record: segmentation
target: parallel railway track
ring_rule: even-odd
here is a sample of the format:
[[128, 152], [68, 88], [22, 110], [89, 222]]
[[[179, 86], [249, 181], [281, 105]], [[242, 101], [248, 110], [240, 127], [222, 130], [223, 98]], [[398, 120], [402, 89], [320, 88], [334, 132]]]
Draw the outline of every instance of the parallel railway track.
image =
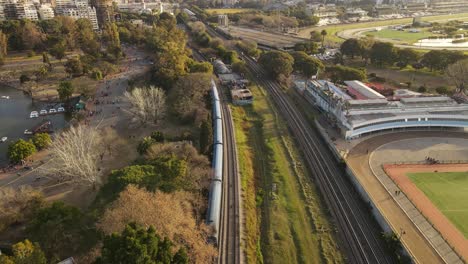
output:
[[[309, 169], [320, 189], [335, 220], [347, 258], [347, 263], [392, 263], [396, 261], [386, 253], [384, 244], [380, 237], [381, 231], [365, 204], [356, 193], [340, 165], [334, 158], [330, 151], [316, 131], [307, 121], [305, 117], [284, 92], [277, 82], [270, 80], [259, 65], [249, 57], [241, 55], [258, 84], [262, 85], [270, 94], [279, 111], [283, 116], [299, 146]], [[208, 26], [207, 31], [213, 36], [224, 37]]]

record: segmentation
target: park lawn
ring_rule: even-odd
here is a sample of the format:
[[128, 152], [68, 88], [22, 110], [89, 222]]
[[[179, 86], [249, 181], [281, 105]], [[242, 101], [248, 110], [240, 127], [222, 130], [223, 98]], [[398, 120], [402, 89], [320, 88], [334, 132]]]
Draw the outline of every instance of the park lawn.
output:
[[[401, 19], [396, 19], [376, 21], [357, 23], [347, 24], [331, 25], [319, 27], [309, 27], [302, 30], [299, 34], [303, 37], [309, 37], [309, 32], [314, 30], [318, 30], [319, 32], [324, 28], [327, 32], [326, 40], [332, 42], [341, 43], [345, 40], [337, 36], [337, 33], [345, 30], [352, 29], [366, 28], [388, 26], [394, 25], [407, 24], [412, 23], [412, 18], [399, 18]], [[464, 21], [468, 19], [468, 13], [459, 13], [461, 14], [440, 15], [423, 17], [422, 21], [430, 21], [454, 19], [462, 20]]]
[[252, 11], [254, 11], [254, 9], [246, 8], [219, 8], [217, 9], [205, 9], [206, 12], [210, 14], [215, 14], [213, 13], [220, 14], [229, 14], [244, 13]]
[[463, 234], [467, 239], [468, 237], [468, 172], [438, 172], [436, 173], [408, 173], [407, 175], [416, 186], [425, 193], [425, 194], [434, 204]]
[[[248, 169], [243, 165], [248, 164], [253, 169], [256, 185], [256, 202], [257, 210], [261, 212], [260, 223], [260, 231], [261, 235], [260, 244], [261, 252], [257, 251], [257, 257], [263, 258], [263, 263], [343, 263], [344, 261], [336, 243], [332, 226], [328, 220], [317, 191], [310, 181], [302, 167], [302, 163], [286, 127], [279, 119], [263, 89], [256, 87], [251, 87], [255, 100], [252, 106], [233, 107], [235, 123], [243, 190], [249, 186], [249, 181], [244, 174], [246, 171], [252, 173], [252, 169]], [[249, 249], [251, 253], [247, 253], [247, 263], [254, 263], [252, 257], [253, 249]], [[245, 157], [241, 157], [247, 148], [251, 151]], [[253, 208], [247, 208], [247, 217]], [[253, 205], [251, 200], [248, 205]], [[248, 195], [244, 190], [244, 195]]]
[[367, 35], [371, 35], [382, 39], [389, 39], [400, 42], [413, 43], [417, 42], [419, 39], [423, 39], [433, 35], [432, 33], [427, 31], [421, 30], [421, 32], [413, 33], [409, 32], [408, 30], [404, 31], [400, 31], [391, 29], [383, 29], [379, 31], [372, 31], [366, 32]]

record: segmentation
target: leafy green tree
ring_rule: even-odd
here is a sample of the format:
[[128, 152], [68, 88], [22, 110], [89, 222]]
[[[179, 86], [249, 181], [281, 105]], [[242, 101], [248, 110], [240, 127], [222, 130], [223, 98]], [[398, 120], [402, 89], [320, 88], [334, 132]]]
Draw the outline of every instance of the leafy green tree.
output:
[[75, 38], [77, 41], [78, 45], [84, 53], [97, 57], [100, 55], [100, 45], [98, 41], [97, 36], [89, 19], [81, 18], [75, 21], [75, 26], [74, 30], [75, 34]]
[[318, 52], [318, 47], [317, 43], [310, 41], [306, 42], [300, 43], [295, 44], [294, 49], [296, 51], [302, 51], [306, 53], [307, 54], [317, 54]]
[[354, 58], [354, 56], [362, 54], [361, 53], [361, 47], [359, 43], [359, 40], [354, 38], [350, 38], [343, 42], [340, 47], [340, 50], [343, 55], [347, 55], [352, 57], [350, 58]]
[[39, 264], [46, 264], [47, 260], [44, 253], [41, 249], [38, 243], [32, 243], [27, 239], [23, 241], [16, 243], [12, 247], [13, 256], [1, 255], [0, 259], [0, 263], [5, 264], [32, 264], [30, 263]]
[[36, 148], [40, 150], [48, 147], [52, 142], [50, 135], [47, 133], [38, 133], [33, 136], [32, 141]]
[[84, 71], [84, 68], [82, 63], [80, 59], [78, 58], [69, 58], [65, 64], [64, 63], [65, 71], [71, 76], [79, 76], [83, 75]]
[[421, 57], [420, 53], [414, 50], [415, 49], [411, 49], [405, 48], [407, 49], [398, 49], [396, 53], [397, 53], [397, 58], [399, 62], [400, 62], [402, 66], [406, 66], [408, 64], [418, 62]]
[[277, 79], [281, 75], [288, 77], [291, 73], [293, 69], [294, 61], [293, 57], [289, 54], [285, 52], [277, 51], [270, 51], [263, 53], [260, 57], [258, 61], [269, 74], [273, 77]]
[[303, 74], [307, 77], [309, 78], [318, 73], [318, 71], [323, 69], [324, 67], [323, 63], [319, 60], [316, 58], [309, 56], [304, 52], [300, 51], [302, 52], [293, 52], [291, 53], [294, 59], [294, 70]]
[[328, 66], [330, 67], [326, 67], [326, 73], [329, 75], [332, 82], [342, 82], [348, 80], [354, 80], [365, 81], [366, 79], [366, 75], [365, 71], [349, 67], [343, 66]]
[[448, 66], [449, 65], [454, 63], [465, 58], [465, 55], [460, 51], [438, 50], [431, 50], [423, 55], [421, 62], [426, 66], [430, 68], [432, 70], [430, 71], [437, 70], [445, 70]]
[[8, 39], [6, 34], [4, 34], [0, 29], [0, 65], [3, 65], [4, 63], [5, 58], [7, 54], [8, 43]]
[[101, 71], [98, 69], [94, 69], [91, 74], [91, 78], [93, 78], [95, 80], [101, 80], [103, 79], [103, 75]]
[[260, 51], [258, 50], [258, 46], [256, 42], [254, 41], [245, 40], [241, 40], [241, 41], [236, 42], [236, 46], [240, 49], [247, 55], [255, 58], [259, 56]]
[[325, 38], [327, 35], [328, 34], [326, 30], [324, 29], [323, 29], [320, 34], [322, 38], [322, 47], [324, 47], [324, 44]]
[[165, 141], [165, 137], [163, 133], [160, 131], [155, 131], [151, 133], [151, 138], [156, 142], [163, 142]]
[[10, 144], [8, 148], [8, 156], [11, 162], [18, 163], [35, 153], [37, 150], [33, 143], [29, 141], [26, 141], [22, 139], [20, 139], [15, 142]]
[[71, 82], [67, 81], [62, 81], [59, 85], [58, 89], [57, 90], [59, 97], [59, 98], [61, 101], [65, 101], [69, 99], [72, 96], [74, 89]]
[[26, 231], [33, 241], [37, 241], [42, 247], [44, 251], [49, 258], [53, 256], [60, 258], [67, 257], [81, 249], [92, 247], [95, 242], [91, 239], [95, 234], [95, 230], [88, 225], [84, 216], [78, 208], [72, 206], [66, 205], [62, 202], [54, 202], [48, 207], [38, 210], [33, 220], [27, 226]]
[[66, 48], [66, 41], [64, 40], [62, 40], [53, 45], [49, 51], [52, 56], [61, 61], [65, 56]]
[[36, 80], [39, 81], [43, 79], [48, 75], [49, 71], [49, 67], [44, 64], [40, 66], [39, 67], [35, 72]]
[[245, 74], [244, 75], [248, 73], [248, 69], [245, 62], [240, 60], [235, 62], [231, 65], [232, 70], [237, 73], [241, 74]]
[[311, 31], [310, 34], [310, 40], [314, 42], [320, 42], [322, 38], [320, 32], [313, 30], [315, 31]]
[[211, 122], [211, 119], [206, 119], [201, 123], [200, 130], [200, 137], [199, 141], [200, 147], [200, 152], [204, 154], [207, 154], [211, 152], [211, 146], [213, 142], [213, 134]]
[[141, 155], [145, 154], [147, 151], [151, 146], [154, 142], [154, 141], [152, 137], [144, 137], [140, 143], [138, 144], [137, 149], [138, 153]]
[[207, 73], [212, 74], [213, 72], [213, 66], [208, 62], [199, 62], [193, 61], [189, 63], [189, 69], [191, 73], [199, 72], [203, 73]]
[[396, 56], [395, 49], [392, 43], [382, 42], [376, 42], [372, 47], [370, 53], [370, 57], [372, 62], [381, 66], [387, 64], [392, 64], [396, 61]]
[[136, 264], [185, 264], [189, 261], [184, 248], [180, 248], [174, 255], [172, 248], [174, 244], [166, 238], [162, 239], [156, 234], [154, 228], [150, 226], [147, 230], [135, 223], [129, 223], [120, 234], [115, 233], [104, 238], [102, 250], [102, 255], [96, 260], [95, 264], [113, 264], [117, 263]]

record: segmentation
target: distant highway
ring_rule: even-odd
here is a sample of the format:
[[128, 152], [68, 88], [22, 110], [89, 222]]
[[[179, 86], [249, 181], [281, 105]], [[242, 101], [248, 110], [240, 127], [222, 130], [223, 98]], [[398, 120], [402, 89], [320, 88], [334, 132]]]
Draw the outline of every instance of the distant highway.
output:
[[[320, 190], [336, 223], [343, 246], [343, 250], [346, 254], [348, 263], [394, 263], [394, 259], [385, 252], [385, 246], [381, 238], [381, 230], [360, 198], [352, 186], [340, 165], [334, 158], [329, 150], [314, 128], [310, 126], [303, 114], [284, 92], [278, 83], [269, 79], [262, 68], [254, 61], [245, 55], [241, 55], [258, 84], [262, 86], [268, 91], [291, 131], [301, 149], [309, 170]], [[221, 35], [211, 28], [207, 27], [208, 32], [212, 35], [224, 39]]]

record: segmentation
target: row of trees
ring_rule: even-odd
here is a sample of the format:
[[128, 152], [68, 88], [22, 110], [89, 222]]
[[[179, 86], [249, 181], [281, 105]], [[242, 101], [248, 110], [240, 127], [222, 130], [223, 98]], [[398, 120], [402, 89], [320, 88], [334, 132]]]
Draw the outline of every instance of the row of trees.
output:
[[8, 156], [11, 162], [18, 163], [26, 159], [33, 154], [39, 150], [46, 148], [50, 145], [52, 141], [48, 133], [39, 133], [34, 135], [31, 139], [27, 141], [22, 139], [20, 139], [15, 142], [10, 144], [8, 148]]
[[[460, 51], [438, 50], [432, 50], [423, 54], [413, 49], [406, 48], [402, 49], [395, 47], [392, 43], [384, 42], [376, 42], [373, 38], [369, 38], [353, 39], [355, 38], [348, 39], [342, 43], [340, 49], [342, 54], [354, 58], [355, 56], [359, 56], [367, 62], [369, 58], [371, 62], [380, 66], [397, 64], [398, 66], [402, 68], [411, 63], [414, 67], [419, 68], [424, 66], [429, 67], [431, 71], [436, 70], [441, 71], [446, 69], [449, 65], [465, 58], [465, 55]], [[418, 63], [422, 64], [420, 67]]]

